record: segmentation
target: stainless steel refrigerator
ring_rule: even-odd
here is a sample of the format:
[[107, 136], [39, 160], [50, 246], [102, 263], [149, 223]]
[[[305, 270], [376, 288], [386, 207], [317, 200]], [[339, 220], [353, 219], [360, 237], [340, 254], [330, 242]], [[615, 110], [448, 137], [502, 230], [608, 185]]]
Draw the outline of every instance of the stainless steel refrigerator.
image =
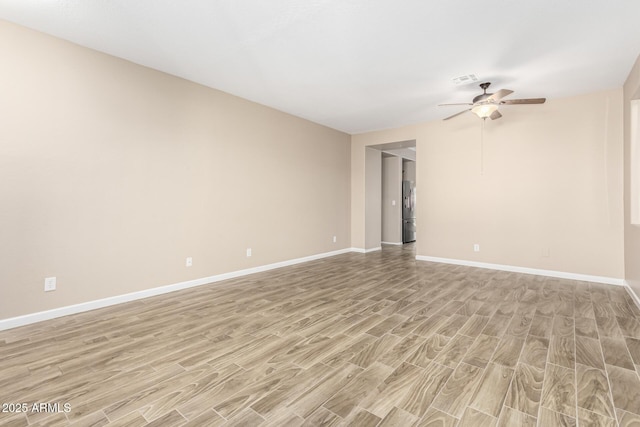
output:
[[416, 192], [415, 183], [412, 181], [402, 181], [402, 195], [403, 199], [402, 212], [402, 225], [403, 243], [412, 242], [416, 240], [415, 205], [416, 205]]

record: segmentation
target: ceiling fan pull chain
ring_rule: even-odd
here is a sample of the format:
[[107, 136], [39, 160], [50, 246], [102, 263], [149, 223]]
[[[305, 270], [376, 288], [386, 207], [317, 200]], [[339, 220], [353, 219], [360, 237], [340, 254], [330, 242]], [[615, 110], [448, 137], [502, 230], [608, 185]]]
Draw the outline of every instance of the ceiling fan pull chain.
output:
[[486, 118], [485, 118], [483, 119], [482, 120], [481, 130], [480, 151], [480, 175], [483, 176], [484, 156], [484, 129]]

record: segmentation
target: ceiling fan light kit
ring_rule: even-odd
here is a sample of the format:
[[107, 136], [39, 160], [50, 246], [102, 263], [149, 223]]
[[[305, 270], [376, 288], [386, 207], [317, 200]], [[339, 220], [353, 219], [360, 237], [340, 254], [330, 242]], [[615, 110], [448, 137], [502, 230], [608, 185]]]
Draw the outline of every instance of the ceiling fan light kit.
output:
[[471, 107], [467, 109], [445, 118], [444, 120], [448, 120], [469, 111], [475, 114], [480, 118], [484, 120], [487, 118], [494, 120], [503, 116], [499, 111], [499, 105], [506, 105], [539, 104], [546, 102], [546, 98], [519, 99], [511, 100], [501, 100], [507, 96], [514, 92], [508, 89], [501, 89], [493, 93], [487, 93], [487, 90], [491, 83], [485, 82], [479, 85], [483, 89], [483, 93], [473, 98], [472, 103], [444, 104], [440, 104], [440, 106], [465, 105]]
[[498, 105], [494, 104], [481, 104], [475, 106], [470, 110], [480, 118], [485, 119], [489, 117], [495, 112], [498, 110]]

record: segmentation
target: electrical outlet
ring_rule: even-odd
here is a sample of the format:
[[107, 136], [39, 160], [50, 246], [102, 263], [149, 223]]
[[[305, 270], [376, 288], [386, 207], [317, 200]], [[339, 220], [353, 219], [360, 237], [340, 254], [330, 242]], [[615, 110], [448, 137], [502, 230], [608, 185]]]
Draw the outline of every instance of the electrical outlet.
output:
[[185, 262], [186, 267], [190, 267], [194, 264], [193, 263], [192, 257], [187, 257], [186, 260], [186, 264]]
[[396, 206], [396, 201], [394, 200], [392, 200], [392, 206]]
[[336, 243], [337, 241], [337, 236], [333, 236], [333, 243]]
[[252, 255], [252, 250], [251, 248], [247, 248], [246, 251], [246, 255], [247, 257], [251, 257]]
[[479, 252], [480, 250], [480, 245], [478, 244], [474, 244], [473, 247], [474, 252]]
[[49, 278], [45, 278], [44, 285], [44, 290], [45, 292], [54, 291], [56, 290], [56, 277], [47, 277]]
[[547, 248], [543, 248], [542, 253], [542, 257], [550, 257], [550, 248], [546, 247]]

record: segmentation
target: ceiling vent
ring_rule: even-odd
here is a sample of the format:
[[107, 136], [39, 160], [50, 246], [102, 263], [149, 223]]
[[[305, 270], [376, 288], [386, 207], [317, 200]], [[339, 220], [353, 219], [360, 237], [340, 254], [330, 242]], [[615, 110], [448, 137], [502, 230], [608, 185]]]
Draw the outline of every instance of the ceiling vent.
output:
[[453, 83], [456, 85], [462, 85], [477, 82], [478, 80], [477, 76], [474, 74], [470, 74], [468, 75], [464, 75], [453, 79]]

